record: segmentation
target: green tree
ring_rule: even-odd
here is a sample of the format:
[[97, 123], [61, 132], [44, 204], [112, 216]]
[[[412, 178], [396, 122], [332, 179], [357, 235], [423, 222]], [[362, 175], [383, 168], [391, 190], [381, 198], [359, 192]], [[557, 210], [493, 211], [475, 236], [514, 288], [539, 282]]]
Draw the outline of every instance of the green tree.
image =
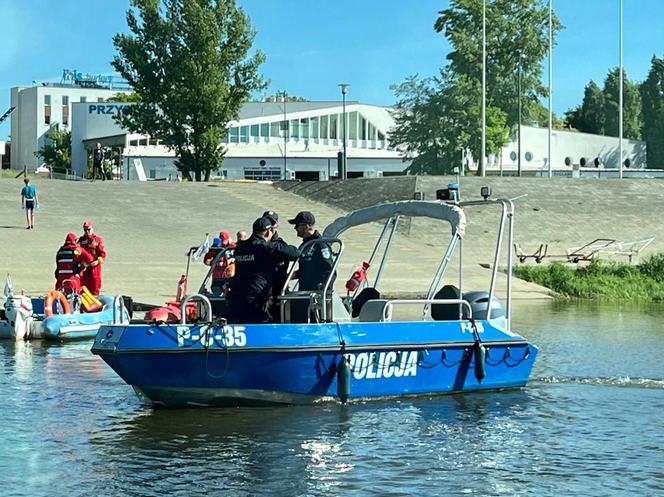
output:
[[185, 178], [209, 181], [210, 172], [221, 168], [225, 151], [220, 141], [228, 134], [227, 124], [238, 117], [240, 108], [253, 91], [263, 89], [266, 84], [257, 72], [265, 57], [258, 51], [249, 56], [255, 34], [246, 15], [234, 0], [131, 0], [132, 9], [128, 10], [126, 17], [131, 34], [117, 34], [113, 40], [118, 53], [111, 64], [129, 82], [140, 102], [126, 107], [117, 119], [131, 131], [149, 134], [174, 151], [177, 157], [176, 165]]
[[[623, 137], [637, 140], [641, 138], [641, 97], [639, 91], [638, 85], [629, 81], [623, 68]], [[604, 105], [604, 135], [618, 137], [619, 135], [619, 69], [615, 68], [609, 72], [605, 80], [603, 89]]]
[[[477, 162], [481, 155], [482, 2], [477, 0], [451, 0], [448, 8], [440, 12], [433, 28], [449, 40], [453, 50], [447, 55], [447, 64], [440, 72], [440, 76], [418, 82], [416, 76], [393, 88], [398, 101], [395, 110], [396, 125], [390, 136], [392, 141], [414, 158], [413, 170], [427, 172], [449, 171], [459, 162], [462, 150], [470, 152]], [[543, 0], [487, 0], [487, 154], [497, 153], [508, 140], [509, 132], [518, 123], [518, 73], [520, 68], [522, 87], [522, 122], [532, 122], [541, 119], [541, 105], [537, 100], [546, 94], [546, 89], [541, 82], [542, 60], [547, 53], [548, 39], [548, 8]], [[553, 35], [561, 29], [561, 25], [554, 15]], [[416, 121], [426, 115], [426, 125]], [[415, 160], [420, 153], [424, 158]]]
[[642, 135], [646, 142], [647, 146], [647, 153], [648, 167], [655, 167], [659, 168], [664, 167], [664, 59], [653, 56], [650, 69], [647, 77], [640, 87], [640, 92], [642, 100], [642, 112], [643, 120]]
[[128, 103], [136, 103], [140, 102], [140, 96], [134, 92], [128, 93], [120, 92], [106, 99], [107, 102]]
[[[274, 94], [264, 97], [263, 102], [283, 102], [283, 92], [278, 92]], [[286, 94], [286, 102], [308, 102], [311, 100], [304, 97], [293, 95]]]
[[71, 168], [71, 131], [61, 131], [55, 128], [51, 128], [47, 133], [45, 143], [34, 155], [41, 158], [48, 167], [54, 172], [59, 172], [64, 173]]
[[566, 112], [565, 124], [582, 132], [597, 134], [604, 134], [604, 119], [605, 113], [604, 96], [602, 91], [596, 83], [592, 79], [584, 89], [584, 97], [581, 105], [572, 110]]

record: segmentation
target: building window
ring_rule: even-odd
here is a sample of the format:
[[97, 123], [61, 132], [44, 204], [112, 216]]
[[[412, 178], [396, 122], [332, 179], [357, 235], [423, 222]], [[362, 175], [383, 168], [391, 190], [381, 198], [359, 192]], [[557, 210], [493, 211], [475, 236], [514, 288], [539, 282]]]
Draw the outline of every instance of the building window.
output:
[[330, 117], [329, 130], [329, 138], [332, 139], [336, 139], [338, 138], [337, 133], [337, 125], [339, 120], [339, 116], [338, 114], [334, 114], [329, 116]]
[[98, 97], [97, 100], [97, 102], [103, 102], [105, 101], [103, 97]]
[[131, 146], [138, 146], [138, 140], [136, 139], [132, 140], [131, 139], [129, 143], [130, 145]]
[[65, 113], [63, 113], [62, 119], [62, 123], [64, 127], [68, 126], [69, 118], [68, 120], [68, 115]]
[[329, 116], [325, 115], [320, 117], [320, 138], [323, 139], [328, 139], [329, 137]]
[[280, 132], [281, 128], [281, 122], [272, 122], [274, 123], [270, 123], [270, 136], [273, 137], [280, 137], [282, 136]]
[[237, 127], [231, 127], [230, 132], [230, 142], [233, 143], [238, 143], [239, 139], [239, 128]]
[[50, 114], [45, 114], [44, 119], [44, 124], [49, 125], [51, 121], [51, 117]]
[[248, 143], [249, 141], [249, 126], [243, 126], [241, 127], [240, 128], [240, 142], [243, 143]]
[[51, 104], [51, 95], [44, 95], [44, 105], [50, 106]]
[[299, 121], [297, 120], [291, 120], [290, 123], [290, 137], [293, 138], [299, 138]]
[[147, 146], [148, 144], [148, 139], [146, 138], [143, 138], [139, 139], [139, 145], [142, 146]]
[[68, 106], [69, 104], [69, 96], [65, 95], [63, 96], [62, 97], [62, 105], [64, 106]]
[[362, 116], [360, 114], [360, 124], [359, 135], [361, 140], [367, 140], [367, 123], [366, 119]]
[[318, 136], [319, 130], [319, 119], [318, 117], [314, 117], [310, 119], [310, 136], [315, 139], [317, 139], [319, 135]]
[[309, 119], [307, 118], [302, 118], [304, 119], [300, 119], [300, 137], [305, 139], [309, 138]]
[[149, 140], [149, 145], [152, 146], [157, 146], [158, 144], [157, 139], [150, 137]]
[[259, 135], [260, 128], [259, 125], [251, 125], [250, 130], [250, 136], [253, 137], [258, 137]]
[[80, 98], [80, 102], [83, 103], [85, 103], [87, 101], [87, 97], [85, 96], [81, 96]]
[[260, 136], [263, 137], [267, 137], [269, 136], [270, 126], [269, 124], [265, 123], [260, 125]]
[[[350, 112], [347, 116], [348, 121], [347, 126], [348, 126], [347, 130], [348, 132], [347, 137], [351, 140], [356, 140], [358, 137], [358, 128], [357, 124], [358, 114], [357, 112]], [[343, 129], [342, 132], [343, 134]]]

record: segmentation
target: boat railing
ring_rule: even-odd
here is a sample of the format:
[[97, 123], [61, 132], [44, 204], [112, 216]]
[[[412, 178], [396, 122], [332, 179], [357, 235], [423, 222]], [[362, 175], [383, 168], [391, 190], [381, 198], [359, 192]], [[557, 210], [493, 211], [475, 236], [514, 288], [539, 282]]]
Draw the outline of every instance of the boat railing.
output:
[[[415, 305], [413, 304], [429, 306], [433, 304], [444, 304], [459, 305], [459, 321], [465, 316], [467, 320], [472, 320], [472, 308], [469, 302], [463, 299], [396, 299], [394, 300], [387, 300], [382, 310], [382, 320], [387, 322], [392, 313], [392, 307], [395, 305]], [[462, 313], [462, 307], [466, 310], [467, 314]]]
[[[282, 322], [285, 322], [285, 310], [287, 302], [290, 305], [292, 301], [303, 300], [309, 300], [307, 312], [307, 316], [310, 316], [311, 311], [315, 309], [319, 310], [319, 315], [322, 322], [330, 321], [334, 319], [331, 301], [333, 292], [332, 285], [336, 275], [341, 255], [344, 249], [343, 241], [338, 238], [319, 238], [308, 242], [300, 248], [303, 253], [309, 246], [324, 244], [328, 246], [332, 252], [334, 259], [332, 266], [324, 282], [319, 290], [299, 290], [286, 293], [286, 291], [295, 271], [295, 264], [292, 264], [279, 296], [281, 310]], [[339, 248], [336, 251], [332, 249], [335, 245]]]
[[181, 319], [180, 323], [183, 325], [187, 324], [186, 321], [187, 316], [186, 309], [187, 304], [191, 301], [197, 300], [203, 303], [206, 307], [207, 315], [207, 319], [210, 320], [212, 319], [212, 306], [210, 300], [205, 296], [201, 294], [190, 294], [183, 299], [181, 303]]

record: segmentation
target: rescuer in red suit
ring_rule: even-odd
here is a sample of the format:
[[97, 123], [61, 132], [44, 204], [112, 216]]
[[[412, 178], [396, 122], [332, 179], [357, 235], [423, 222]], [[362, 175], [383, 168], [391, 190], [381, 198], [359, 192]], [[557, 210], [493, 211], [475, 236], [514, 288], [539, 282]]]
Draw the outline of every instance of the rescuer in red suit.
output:
[[77, 293], [80, 287], [80, 281], [79, 272], [83, 269], [82, 262], [82, 253], [80, 247], [77, 242], [77, 235], [73, 233], [68, 233], [63, 244], [58, 250], [56, 254], [56, 268], [54, 273], [56, 280], [55, 289], [58, 290], [62, 289], [65, 282], [69, 282], [69, 288]]
[[106, 252], [104, 248], [104, 242], [101, 237], [93, 233], [93, 225], [92, 220], [88, 219], [83, 224], [84, 235], [77, 239], [83, 253], [88, 255], [92, 262], [89, 265], [83, 272], [81, 276], [81, 284], [87, 287], [90, 292], [94, 295], [99, 295], [102, 287], [102, 271], [101, 264], [106, 260]]

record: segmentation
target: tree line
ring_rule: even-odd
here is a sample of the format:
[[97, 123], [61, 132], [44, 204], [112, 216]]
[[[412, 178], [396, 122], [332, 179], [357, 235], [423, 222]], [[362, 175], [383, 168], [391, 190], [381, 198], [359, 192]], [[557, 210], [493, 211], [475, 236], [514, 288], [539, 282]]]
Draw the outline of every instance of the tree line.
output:
[[[653, 56], [649, 73], [641, 84], [630, 81], [623, 68], [623, 136], [628, 139], [645, 140], [647, 147], [648, 167], [664, 167], [664, 59]], [[565, 125], [578, 131], [615, 137], [619, 137], [619, 67], [608, 72], [601, 89], [592, 79], [585, 87], [583, 100], [581, 104], [565, 113]]]
[[[410, 168], [413, 173], [451, 173], [454, 167], [460, 166], [464, 155], [470, 155], [478, 163], [481, 156], [482, 2], [475, 0], [451, 0], [448, 8], [440, 12], [433, 26], [434, 30], [444, 36], [452, 47], [443, 66], [434, 77], [422, 78], [415, 74], [393, 88], [397, 100], [393, 114], [396, 124], [389, 135], [391, 142], [405, 153], [407, 159], [412, 161]], [[548, 0], [487, 0], [486, 5], [486, 155], [495, 155], [507, 144], [519, 121], [518, 102], [520, 97], [522, 105], [521, 122], [548, 127], [548, 111], [539, 101], [549, 94], [542, 80], [542, 62], [548, 54]], [[623, 74], [623, 137], [647, 141], [648, 167], [664, 167], [664, 59], [653, 57], [650, 71], [645, 81], [640, 84], [632, 82]], [[601, 89], [593, 80], [586, 86], [583, 101], [577, 108], [566, 111], [564, 120], [553, 115], [552, 127], [559, 129], [572, 128], [584, 132], [613, 136], [619, 136], [619, 69], [610, 70]], [[552, 21], [553, 44], [563, 26], [554, 14]]]

